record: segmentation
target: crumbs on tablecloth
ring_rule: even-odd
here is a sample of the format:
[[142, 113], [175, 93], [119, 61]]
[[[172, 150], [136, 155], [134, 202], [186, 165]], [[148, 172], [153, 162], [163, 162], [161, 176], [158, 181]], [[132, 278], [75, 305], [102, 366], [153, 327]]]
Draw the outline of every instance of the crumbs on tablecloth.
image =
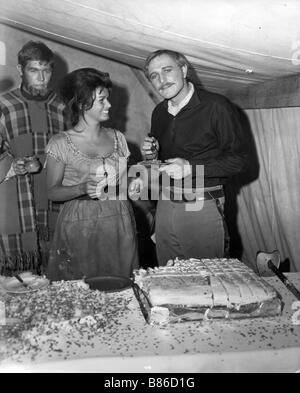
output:
[[[7, 324], [0, 325], [0, 340], [4, 340], [5, 348], [0, 351], [0, 359], [12, 358], [16, 361], [18, 357], [28, 354], [33, 361], [40, 350], [42, 344], [47, 344], [48, 349], [57, 352], [62, 352], [61, 346], [70, 341], [75, 334], [80, 336], [81, 340], [77, 344], [81, 346], [88, 346], [90, 341], [102, 331], [109, 329], [114, 333], [119, 319], [128, 309], [129, 298], [122, 292], [107, 294], [103, 292], [93, 291], [78, 282], [61, 282], [60, 285], [53, 285], [44, 290], [15, 296], [5, 296], [5, 308]], [[62, 338], [59, 336], [63, 332]]]

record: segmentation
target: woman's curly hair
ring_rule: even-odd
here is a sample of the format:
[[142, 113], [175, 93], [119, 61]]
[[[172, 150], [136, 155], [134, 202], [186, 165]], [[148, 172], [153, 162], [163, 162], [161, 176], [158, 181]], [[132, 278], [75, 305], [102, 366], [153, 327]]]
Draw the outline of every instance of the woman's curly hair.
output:
[[80, 117], [84, 117], [84, 112], [92, 108], [95, 98], [95, 90], [98, 88], [106, 88], [110, 90], [112, 87], [112, 83], [108, 73], [102, 72], [93, 68], [82, 68], [73, 71], [67, 75], [62, 81], [59, 91], [60, 96], [63, 102], [65, 103], [67, 111], [69, 115], [72, 126], [76, 125], [78, 122]]

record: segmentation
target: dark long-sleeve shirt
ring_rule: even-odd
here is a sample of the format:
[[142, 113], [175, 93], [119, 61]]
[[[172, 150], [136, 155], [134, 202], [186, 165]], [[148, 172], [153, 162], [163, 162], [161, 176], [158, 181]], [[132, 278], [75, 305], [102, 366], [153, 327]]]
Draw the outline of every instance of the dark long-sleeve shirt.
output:
[[245, 151], [243, 131], [239, 118], [239, 114], [235, 107], [224, 96], [197, 89], [186, 106], [175, 116], [168, 113], [168, 106], [166, 100], [157, 105], [152, 114], [151, 132], [157, 139], [160, 145], [159, 158], [163, 160], [179, 157], [187, 160], [192, 166], [192, 172], [195, 177], [196, 165], [204, 165], [204, 183], [206, 187], [225, 184], [229, 177], [240, 172], [245, 168], [247, 161], [247, 156]]

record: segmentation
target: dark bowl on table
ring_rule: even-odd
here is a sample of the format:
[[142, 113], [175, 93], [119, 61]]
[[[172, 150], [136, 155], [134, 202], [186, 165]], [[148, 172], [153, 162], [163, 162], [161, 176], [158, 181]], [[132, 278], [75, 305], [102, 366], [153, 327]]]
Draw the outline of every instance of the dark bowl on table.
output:
[[89, 286], [91, 290], [97, 290], [107, 292], [116, 292], [124, 290], [129, 288], [132, 287], [132, 281], [130, 278], [121, 276], [112, 276], [106, 275], [108, 276], [89, 277], [84, 280]]

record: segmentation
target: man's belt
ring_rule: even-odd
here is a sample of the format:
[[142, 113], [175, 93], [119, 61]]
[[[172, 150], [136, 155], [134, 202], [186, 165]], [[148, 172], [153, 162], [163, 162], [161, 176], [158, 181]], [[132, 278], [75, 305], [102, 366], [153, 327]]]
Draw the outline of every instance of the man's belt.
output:
[[86, 194], [75, 198], [73, 199], [75, 200], [98, 200], [98, 198], [94, 198], [96, 199], [90, 197], [90, 196]]
[[170, 192], [170, 200], [174, 202], [183, 203], [194, 202], [197, 200], [208, 200], [217, 199], [223, 197], [224, 197], [224, 191], [222, 186], [217, 186], [216, 189], [209, 189], [211, 188], [198, 190], [195, 189], [191, 191], [193, 192], [185, 192], [181, 193], [176, 190], [176, 192], [171, 187]]

